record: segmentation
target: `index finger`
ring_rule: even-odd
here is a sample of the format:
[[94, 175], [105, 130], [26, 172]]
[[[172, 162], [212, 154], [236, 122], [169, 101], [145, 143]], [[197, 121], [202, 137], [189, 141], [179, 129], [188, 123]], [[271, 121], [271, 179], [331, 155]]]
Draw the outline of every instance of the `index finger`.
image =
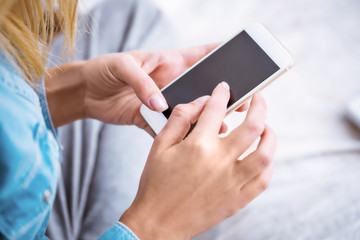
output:
[[203, 111], [200, 117], [194, 130], [192, 130], [201, 134], [205, 134], [218, 135], [223, 121], [225, 117], [228, 103], [230, 97], [229, 86], [226, 82], [221, 82], [223, 83], [218, 84], [214, 90]]

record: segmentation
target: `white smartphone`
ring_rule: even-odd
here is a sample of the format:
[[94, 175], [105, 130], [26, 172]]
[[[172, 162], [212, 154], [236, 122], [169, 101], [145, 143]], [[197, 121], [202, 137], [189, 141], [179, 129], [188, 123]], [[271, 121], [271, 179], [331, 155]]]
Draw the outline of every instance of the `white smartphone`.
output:
[[230, 98], [227, 111], [228, 114], [235, 110], [248, 100], [255, 92], [262, 89], [285, 72], [288, 71], [293, 64], [294, 58], [284, 46], [261, 24], [257, 23], [253, 23], [235, 36], [214, 50], [195, 64], [185, 72], [170, 83], [161, 90], [170, 108], [161, 113], [152, 111], [143, 104], [140, 109], [141, 114], [157, 135], [165, 125], [172, 111], [177, 104], [188, 103], [204, 95], [210, 95], [217, 84], [223, 81], [227, 82], [230, 87]]

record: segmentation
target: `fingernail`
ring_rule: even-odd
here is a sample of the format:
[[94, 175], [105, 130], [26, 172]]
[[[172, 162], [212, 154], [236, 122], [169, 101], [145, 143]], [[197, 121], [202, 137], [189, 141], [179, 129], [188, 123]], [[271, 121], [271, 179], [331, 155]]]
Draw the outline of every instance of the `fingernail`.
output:
[[228, 85], [229, 84], [223, 81], [222, 83], [221, 81], [222, 86], [227, 90], [230, 90], [230, 86]]
[[211, 96], [205, 96], [201, 97], [195, 100], [195, 102], [202, 105], [206, 103], [210, 97]]
[[150, 99], [149, 102], [153, 110], [160, 112], [164, 111], [165, 110], [169, 107], [168, 106], [164, 98], [158, 94], [154, 94]]

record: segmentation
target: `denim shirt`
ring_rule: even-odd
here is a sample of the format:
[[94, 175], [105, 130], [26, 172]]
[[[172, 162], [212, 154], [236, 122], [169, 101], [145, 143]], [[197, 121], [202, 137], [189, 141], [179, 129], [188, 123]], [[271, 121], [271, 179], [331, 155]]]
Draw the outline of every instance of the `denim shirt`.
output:
[[[61, 154], [55, 131], [51, 121], [46, 99], [43, 81], [36, 86], [36, 91], [28, 84], [10, 63], [7, 57], [0, 51], [0, 239], [47, 239], [45, 232], [56, 192], [57, 184], [60, 173], [60, 164]], [[134, 233], [119, 221], [99, 238], [104, 240], [108, 239], [131, 240], [138, 239]]]

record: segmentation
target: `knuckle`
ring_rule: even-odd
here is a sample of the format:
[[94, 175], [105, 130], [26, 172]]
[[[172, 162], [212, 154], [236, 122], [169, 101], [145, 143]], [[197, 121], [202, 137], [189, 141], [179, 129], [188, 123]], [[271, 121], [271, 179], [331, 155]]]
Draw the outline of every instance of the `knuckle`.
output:
[[167, 54], [164, 52], [161, 53], [159, 57], [159, 61], [162, 65], [166, 65], [175, 66], [182, 62], [182, 60], [181, 55], [173, 54]]
[[186, 104], [180, 104], [176, 106], [175, 107], [172, 112], [171, 117], [175, 119], [179, 119], [176, 121], [180, 121], [181, 123], [179, 126], [179, 127], [184, 126], [186, 126], [186, 128], [190, 128], [190, 126], [192, 123], [192, 116], [191, 112], [189, 108]]
[[133, 58], [130, 54], [126, 53], [119, 53], [115, 55], [117, 61], [115, 62], [114, 60], [114, 65], [115, 63], [118, 67], [121, 64], [126, 64], [129, 60], [133, 60]]
[[126, 53], [116, 53], [116, 54], [109, 55], [110, 59], [111, 57], [111, 61], [108, 61], [109, 70], [117, 77], [125, 81], [126, 80], [124, 77], [126, 71], [126, 67], [123, 66], [129, 66], [129, 62], [134, 61], [134, 59], [130, 54]]
[[206, 152], [207, 147], [205, 142], [200, 139], [197, 139], [197, 141], [195, 141], [194, 146], [194, 148], [201, 151], [202, 152]]
[[246, 126], [249, 132], [253, 133], [253, 134], [258, 136], [261, 135], [264, 129], [264, 124], [261, 123], [257, 121], [248, 121], [246, 124]]
[[196, 140], [195, 142], [194, 140], [193, 146], [195, 150], [196, 151], [202, 155], [207, 155], [212, 156], [215, 149], [213, 148], [211, 142], [207, 140], [200, 137], [199, 136]]
[[176, 116], [174, 117], [183, 118], [187, 118], [188, 116], [188, 110], [186, 105], [184, 104], [178, 104], [178, 106], [177, 104], [173, 110], [172, 115]]
[[260, 151], [258, 154], [258, 161], [259, 161], [261, 166], [264, 168], [268, 167], [272, 162], [272, 157], [270, 153], [264, 151]]
[[262, 178], [259, 180], [259, 187], [261, 191], [265, 191], [269, 186], [270, 184], [270, 180]]
[[158, 55], [158, 59], [157, 59], [160, 65], [165, 65], [170, 63], [168, 62], [172, 59], [168, 57], [168, 55], [163, 52], [162, 52]]

